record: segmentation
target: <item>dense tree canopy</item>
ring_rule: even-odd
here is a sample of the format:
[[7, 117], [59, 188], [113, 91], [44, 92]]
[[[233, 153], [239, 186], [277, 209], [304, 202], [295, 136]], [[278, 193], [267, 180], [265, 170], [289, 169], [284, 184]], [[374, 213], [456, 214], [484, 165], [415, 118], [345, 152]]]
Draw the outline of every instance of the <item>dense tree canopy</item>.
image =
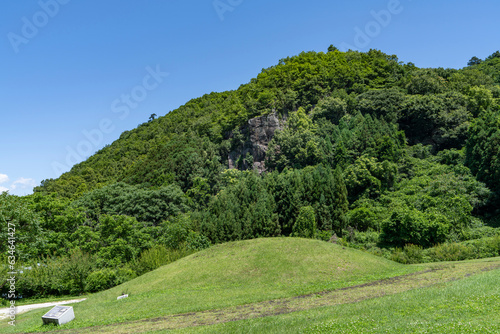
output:
[[467, 143], [467, 154], [466, 163], [473, 173], [477, 174], [479, 180], [482, 180], [494, 190], [496, 191], [500, 190], [500, 110], [484, 112], [480, 117], [476, 119], [471, 128], [469, 139]]

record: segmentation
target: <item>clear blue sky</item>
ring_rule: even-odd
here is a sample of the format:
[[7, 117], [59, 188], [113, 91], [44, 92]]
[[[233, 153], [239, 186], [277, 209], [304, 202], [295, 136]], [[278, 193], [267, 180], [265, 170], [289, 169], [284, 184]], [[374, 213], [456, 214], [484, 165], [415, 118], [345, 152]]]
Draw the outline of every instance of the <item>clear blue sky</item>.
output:
[[349, 47], [363, 51], [373, 48], [398, 56], [401, 61], [412, 62], [421, 67], [464, 67], [472, 55], [483, 59], [499, 49], [498, 18], [500, 7], [498, 0], [471, 1], [383, 0], [334, 1], [330, 0], [286, 1], [254, 0], [39, 0], [5, 0], [0, 15], [0, 111], [0, 191], [8, 189], [11, 194], [26, 195], [44, 179], [57, 177], [77, 162], [118, 138], [123, 131], [132, 129], [155, 113], [162, 116], [193, 98], [212, 92], [235, 89], [257, 75], [262, 69], [276, 64], [279, 59], [306, 51], [325, 51], [331, 43], [343, 50]]

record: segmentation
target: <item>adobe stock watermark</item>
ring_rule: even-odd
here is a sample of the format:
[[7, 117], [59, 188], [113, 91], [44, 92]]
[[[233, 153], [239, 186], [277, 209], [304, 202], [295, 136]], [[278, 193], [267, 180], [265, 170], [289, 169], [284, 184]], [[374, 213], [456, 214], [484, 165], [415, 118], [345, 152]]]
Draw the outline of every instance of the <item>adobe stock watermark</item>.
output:
[[7, 268], [8, 270], [7, 275], [8, 291], [9, 308], [8, 313], [9, 325], [15, 326], [16, 318], [16, 304], [15, 306], [17, 296], [16, 291], [16, 278], [17, 272], [15, 267], [16, 265], [16, 225], [13, 223], [5, 221], [8, 230], [7, 234], [8, 238], [7, 243], [8, 253], [7, 260], [8, 261]]
[[29, 18], [25, 16], [21, 18], [22, 24], [20, 34], [8, 32], [7, 37], [13, 49], [16, 54], [20, 52], [20, 46], [27, 44], [39, 34], [40, 29], [44, 28], [50, 21], [53, 18], [58, 14], [62, 5], [68, 4], [71, 0], [39, 0], [38, 4], [41, 10], [36, 12]]
[[340, 44], [341, 49], [348, 50], [364, 49], [377, 37], [382, 33], [383, 29], [389, 26], [395, 16], [399, 15], [403, 12], [404, 8], [400, 0], [389, 0], [387, 4], [387, 8], [379, 11], [371, 10], [370, 13], [373, 19], [365, 24], [364, 28], [357, 26], [354, 28], [355, 36], [353, 42], [354, 42], [354, 46], [344, 42]]
[[[51, 167], [56, 175], [60, 175], [73, 166], [93, 154], [98, 147], [103, 144], [104, 135], [112, 133], [116, 127], [114, 121], [110, 118], [102, 118], [96, 127], [90, 130], [85, 129], [81, 132], [84, 138], [74, 147], [66, 146], [66, 156], [64, 162], [60, 162], [56, 161], [52, 162]], [[169, 74], [160, 70], [160, 65], [156, 65], [154, 69], [149, 66], [145, 69], [147, 73], [143, 78], [140, 84], [136, 85], [127, 93], [122, 94], [120, 97], [112, 101], [111, 106], [111, 112], [117, 115], [120, 120], [124, 120], [130, 115], [131, 111], [139, 107], [140, 103], [147, 98], [149, 93], [158, 88]]]
[[232, 12], [245, 1], [243, 0], [214, 0], [212, 4], [218, 16], [221, 21], [224, 21], [225, 17], [226, 12]]

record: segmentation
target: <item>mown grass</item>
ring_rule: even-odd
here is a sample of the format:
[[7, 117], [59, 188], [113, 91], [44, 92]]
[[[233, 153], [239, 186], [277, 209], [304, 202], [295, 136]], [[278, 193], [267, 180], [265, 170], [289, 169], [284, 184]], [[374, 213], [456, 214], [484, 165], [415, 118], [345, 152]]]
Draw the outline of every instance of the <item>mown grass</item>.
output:
[[[73, 306], [76, 319], [62, 328], [71, 329], [110, 324], [174, 314], [216, 309], [274, 299], [290, 297], [327, 290], [331, 290], [422, 270], [423, 266], [406, 266], [356, 250], [320, 241], [294, 238], [271, 238], [237, 242], [219, 245], [187, 257], [111, 289], [103, 292], [88, 296], [87, 300]], [[2, 332], [22, 332], [55, 330], [41, 325], [41, 317], [48, 309], [41, 309], [16, 316], [16, 327], [9, 327], [3, 324], [0, 328]], [[128, 292], [129, 298], [117, 301], [115, 297]]]
[[[500, 258], [484, 261], [473, 261], [457, 262], [435, 265], [430, 269], [406, 275], [390, 278], [355, 286], [340, 289], [332, 291], [266, 301], [232, 307], [158, 317], [103, 326], [96, 326], [78, 329], [61, 330], [60, 334], [115, 334], [159, 332], [169, 330], [224, 323], [228, 323], [244, 319], [254, 319], [315, 309], [319, 309], [327, 306], [340, 305], [359, 302], [370, 299], [374, 299], [403, 292], [437, 285], [460, 280], [464, 278], [500, 268]], [[226, 330], [210, 327], [209, 332], [213, 330], [217, 332]], [[330, 331], [331, 329], [320, 328], [319, 331]], [[230, 327], [227, 331], [231, 332], [235, 330]], [[257, 332], [263, 329], [258, 328]], [[201, 329], [194, 329], [195, 332]]]
[[500, 333], [500, 270], [488, 271], [460, 280], [437, 285], [355, 303], [319, 308], [277, 316], [244, 320], [209, 326], [195, 327], [174, 331], [156, 331], [155, 333], [299, 333]]

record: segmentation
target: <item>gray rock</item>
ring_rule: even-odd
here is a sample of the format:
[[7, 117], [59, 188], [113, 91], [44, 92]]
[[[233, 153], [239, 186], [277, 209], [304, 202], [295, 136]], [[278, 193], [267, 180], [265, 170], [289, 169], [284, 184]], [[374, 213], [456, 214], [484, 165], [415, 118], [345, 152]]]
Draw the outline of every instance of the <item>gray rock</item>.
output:
[[265, 159], [269, 143], [274, 136], [276, 130], [282, 129], [286, 120], [286, 117], [279, 117], [275, 111], [270, 114], [250, 119], [246, 125], [239, 130], [248, 140], [243, 145], [230, 152], [228, 159], [230, 169], [237, 169], [237, 160], [247, 157], [248, 152], [253, 157], [253, 165], [249, 166], [247, 161], [243, 161], [240, 167], [243, 169], [253, 169], [261, 173], [265, 171]]

